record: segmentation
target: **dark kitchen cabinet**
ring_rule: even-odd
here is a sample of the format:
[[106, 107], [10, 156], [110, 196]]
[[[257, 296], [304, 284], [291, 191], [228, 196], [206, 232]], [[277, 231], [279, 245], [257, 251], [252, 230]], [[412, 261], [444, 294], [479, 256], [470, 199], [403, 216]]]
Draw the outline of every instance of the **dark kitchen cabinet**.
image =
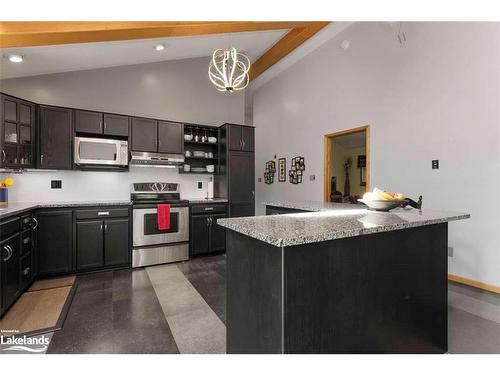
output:
[[190, 232], [190, 254], [193, 256], [221, 252], [225, 251], [226, 246], [225, 241], [225, 228], [216, 224], [216, 219], [227, 217], [225, 204], [209, 205], [191, 205]]
[[229, 217], [234, 217], [253, 216], [255, 213], [255, 178], [254, 127], [231, 124], [224, 124], [220, 129], [219, 164], [219, 172], [214, 176], [215, 182], [215, 192], [216, 196], [228, 198], [229, 202]]
[[254, 128], [246, 126], [227, 124], [227, 144], [229, 150], [241, 151], [254, 152]]
[[104, 266], [112, 266], [125, 265], [130, 262], [130, 240], [129, 231], [130, 223], [129, 219], [111, 219], [104, 222], [105, 227], [104, 242]]
[[35, 104], [27, 101], [2, 94], [0, 97], [1, 101], [0, 110], [0, 167], [17, 169], [20, 168], [33, 168], [35, 164]]
[[72, 147], [73, 133], [72, 129], [73, 125], [73, 110], [59, 107], [39, 106], [39, 160], [38, 164], [40, 169], [50, 169], [67, 170], [72, 169]]
[[76, 261], [77, 271], [84, 271], [90, 269], [98, 268], [103, 266], [103, 256], [104, 252], [103, 243], [103, 220], [92, 220], [88, 221], [76, 221], [76, 255], [77, 263]]
[[105, 135], [125, 137], [128, 137], [129, 133], [129, 117], [127, 116], [111, 114], [106, 114], [105, 112], [104, 117], [104, 127], [103, 131]]
[[120, 208], [101, 208], [97, 209], [84, 209], [76, 211], [76, 247], [77, 271], [93, 270], [105, 267], [123, 266], [130, 264], [130, 221], [129, 217], [130, 213], [128, 209]]
[[103, 134], [103, 114], [98, 112], [75, 110], [75, 131], [78, 133], [99, 134]]
[[0, 242], [1, 266], [0, 264], [1, 271], [2, 283], [1, 287], [2, 291], [3, 307], [8, 308], [17, 298], [21, 292], [20, 286], [19, 267], [20, 241], [20, 234], [16, 232], [16, 234]]
[[48, 210], [46, 211], [39, 211], [36, 216], [38, 222], [37, 235], [37, 251], [38, 275], [43, 276], [57, 274], [69, 273], [73, 271], [73, 214], [72, 210]]
[[158, 121], [158, 153], [165, 153], [180, 154], [184, 153], [184, 127], [182, 123], [169, 122], [163, 121]]
[[158, 142], [158, 124], [157, 120], [148, 119], [144, 118], [132, 118], [131, 128], [132, 130], [132, 144], [131, 151], [148, 152], [157, 152]]

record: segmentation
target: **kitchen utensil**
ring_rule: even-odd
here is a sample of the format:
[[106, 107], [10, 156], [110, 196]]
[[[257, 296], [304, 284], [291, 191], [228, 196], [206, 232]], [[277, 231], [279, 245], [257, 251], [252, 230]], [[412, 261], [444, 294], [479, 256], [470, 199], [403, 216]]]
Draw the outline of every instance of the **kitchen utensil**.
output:
[[194, 140], [195, 142], [199, 142], [200, 138], [198, 134], [197, 134], [194, 136]]

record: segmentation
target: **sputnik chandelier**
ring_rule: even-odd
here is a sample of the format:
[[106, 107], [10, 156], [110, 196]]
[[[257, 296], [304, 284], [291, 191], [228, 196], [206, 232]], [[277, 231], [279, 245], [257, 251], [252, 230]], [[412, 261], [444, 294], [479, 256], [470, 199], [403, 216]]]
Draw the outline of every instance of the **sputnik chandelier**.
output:
[[250, 61], [248, 57], [242, 53], [237, 52], [235, 48], [232, 48], [228, 50], [218, 49], [214, 51], [209, 67], [208, 72], [209, 79], [219, 91], [228, 91], [230, 92], [242, 90], [249, 84], [249, 77], [248, 73], [250, 68]]

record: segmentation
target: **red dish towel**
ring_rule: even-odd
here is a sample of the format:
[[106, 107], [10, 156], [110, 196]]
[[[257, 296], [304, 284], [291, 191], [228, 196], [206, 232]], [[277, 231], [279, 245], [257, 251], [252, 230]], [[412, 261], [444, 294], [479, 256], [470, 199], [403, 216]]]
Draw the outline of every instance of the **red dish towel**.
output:
[[166, 230], [170, 229], [170, 205], [168, 204], [158, 204], [157, 207], [157, 220], [158, 230]]

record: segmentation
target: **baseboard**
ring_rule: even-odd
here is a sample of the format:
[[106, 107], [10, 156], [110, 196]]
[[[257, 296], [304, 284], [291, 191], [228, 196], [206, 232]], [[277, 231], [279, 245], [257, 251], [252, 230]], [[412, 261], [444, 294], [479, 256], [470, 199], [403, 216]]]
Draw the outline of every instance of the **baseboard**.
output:
[[493, 285], [484, 283], [471, 279], [451, 274], [448, 274], [448, 280], [455, 282], [473, 287], [491, 292], [495, 293], [500, 294], [500, 287], [498, 286]]

